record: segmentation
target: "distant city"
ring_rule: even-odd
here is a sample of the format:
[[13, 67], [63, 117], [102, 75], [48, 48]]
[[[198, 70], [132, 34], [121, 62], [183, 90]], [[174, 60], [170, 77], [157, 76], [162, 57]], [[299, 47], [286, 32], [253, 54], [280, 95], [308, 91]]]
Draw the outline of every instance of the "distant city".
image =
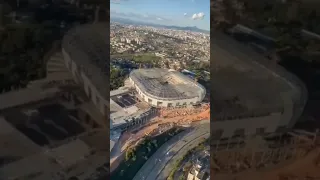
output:
[[129, 25], [141, 25], [154, 27], [170, 29], [177, 30], [183, 30], [188, 31], [199, 32], [208, 34], [211, 32], [206, 30], [200, 29], [198, 27], [194, 26], [190, 27], [172, 26], [167, 26], [153, 23], [149, 23], [140, 21], [136, 21], [128, 19], [117, 17], [112, 17], [111, 15], [110, 20], [112, 22], [116, 22]]

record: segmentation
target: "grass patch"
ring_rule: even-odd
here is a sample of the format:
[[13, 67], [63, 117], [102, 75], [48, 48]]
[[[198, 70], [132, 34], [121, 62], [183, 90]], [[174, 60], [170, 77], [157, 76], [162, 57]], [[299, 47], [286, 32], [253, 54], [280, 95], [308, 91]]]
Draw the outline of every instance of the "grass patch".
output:
[[160, 61], [161, 58], [150, 53], [148, 53], [141, 55], [137, 55], [133, 57], [133, 60], [138, 63], [158, 63], [156, 62]]
[[161, 57], [159, 57], [152, 53], [148, 53], [134, 54], [125, 54], [125, 53], [123, 54], [111, 55], [112, 58], [123, 58], [132, 60], [137, 63], [146, 63], [155, 64], [159, 63], [159, 62], [161, 59]]
[[146, 161], [155, 153], [158, 148], [174, 136], [183, 131], [181, 128], [173, 128], [164, 133], [152, 138], [148, 137], [133, 149], [130, 149], [126, 152], [125, 159], [111, 174], [111, 179], [118, 180], [132, 180], [136, 174]]

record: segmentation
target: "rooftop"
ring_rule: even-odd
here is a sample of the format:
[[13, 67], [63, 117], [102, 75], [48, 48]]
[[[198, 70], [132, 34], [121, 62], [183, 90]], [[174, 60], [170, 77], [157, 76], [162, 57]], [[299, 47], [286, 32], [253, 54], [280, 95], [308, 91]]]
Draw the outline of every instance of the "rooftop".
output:
[[0, 168], [0, 179], [9, 179], [22, 180], [29, 179], [38, 180], [51, 179], [55, 180], [62, 179], [66, 179], [71, 176], [75, 176], [79, 178], [79, 180], [95, 179], [98, 177], [106, 174], [108, 166], [107, 164], [108, 160], [105, 156], [105, 154], [91, 154], [89, 147], [83, 141], [79, 140], [75, 140], [54, 149], [50, 150], [43, 150], [45, 151], [24, 158], [20, 160], [18, 160]]
[[188, 77], [177, 71], [170, 70], [166, 69], [155, 68], [153, 69], [138, 69], [131, 72], [130, 76], [135, 82], [139, 88], [147, 94], [157, 99], [170, 100], [188, 99], [201, 96], [205, 93], [205, 89], [198, 83], [194, 81]]
[[41, 150], [40, 146], [39, 146], [25, 136], [4, 119], [6, 118], [0, 116], [0, 154], [1, 154], [0, 158], [1, 160], [0, 167], [12, 161], [14, 161], [30, 155], [41, 151]]
[[151, 107], [145, 103], [138, 100], [134, 95], [134, 91], [129, 91], [128, 89], [122, 90], [124, 89], [119, 89], [110, 92], [110, 111], [111, 125], [111, 129], [122, 124], [124, 124], [132, 120], [132, 117], [137, 117], [148, 110]]
[[59, 142], [64, 140], [70, 137], [78, 135], [85, 132], [85, 128], [81, 124], [76, 117], [76, 109], [69, 109], [62, 104], [55, 102], [47, 101], [49, 102], [43, 102], [36, 104], [18, 108], [6, 110], [2, 112], [2, 115], [6, 121], [12, 125], [16, 130], [23, 134], [31, 140], [36, 144], [40, 146], [46, 146], [54, 142]]
[[68, 167], [78, 163], [78, 161], [82, 160], [86, 157], [84, 156], [88, 156], [90, 152], [90, 147], [81, 140], [78, 139], [71, 142], [50, 150], [44, 153], [49, 157], [50, 157], [54, 158], [57, 161], [60, 166], [64, 167]]
[[5, 179], [14, 179], [16, 178], [20, 180], [25, 179], [29, 176], [34, 176], [33, 178], [37, 180], [41, 180], [41, 178], [43, 178], [48, 179], [46, 178], [52, 179], [49, 175], [53, 172], [57, 171], [59, 168], [57, 164], [56, 164], [43, 154], [37, 154], [35, 155], [26, 157], [26, 158], [19, 160], [1, 168], [0, 169], [0, 179], [4, 178]]
[[248, 111], [255, 111], [261, 109], [268, 109], [273, 112], [277, 112], [281, 111], [284, 105], [284, 98], [298, 99], [300, 94], [297, 84], [299, 80], [298, 80], [285, 70], [281, 69], [278, 65], [270, 63], [262, 56], [254, 52], [242, 44], [223, 34], [217, 32], [212, 38], [213, 40], [211, 53], [215, 55], [215, 61], [213, 61], [215, 69], [212, 71], [213, 93], [212, 92], [214, 101], [235, 100], [239, 112]]

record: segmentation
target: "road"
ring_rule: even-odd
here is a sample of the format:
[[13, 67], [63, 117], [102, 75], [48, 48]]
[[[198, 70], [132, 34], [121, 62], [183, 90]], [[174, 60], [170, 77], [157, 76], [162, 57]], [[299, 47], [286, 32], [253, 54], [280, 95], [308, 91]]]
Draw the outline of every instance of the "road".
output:
[[[210, 134], [210, 132], [203, 134], [202, 132], [201, 136], [194, 138], [189, 138], [194, 140], [189, 141], [189, 142], [179, 149], [179, 151], [174, 154], [167, 162], [163, 162], [161, 166], [153, 170], [158, 172], [156, 177], [152, 177], [151, 179], [163, 180], [167, 178], [174, 167], [177, 161], [183, 157], [188, 151], [189, 150], [194, 148], [198, 146], [203, 140], [203, 138], [209, 138]], [[162, 165], [162, 169], [161, 167]], [[149, 177], [148, 179], [150, 179]]]
[[176, 159], [178, 159], [184, 155], [188, 150], [196, 146], [205, 138], [209, 137], [210, 133], [210, 125], [208, 123], [199, 125], [195, 128], [177, 135], [161, 146], [148, 160], [141, 168], [133, 179], [134, 180], [154, 180], [159, 179], [163, 180], [168, 176]]

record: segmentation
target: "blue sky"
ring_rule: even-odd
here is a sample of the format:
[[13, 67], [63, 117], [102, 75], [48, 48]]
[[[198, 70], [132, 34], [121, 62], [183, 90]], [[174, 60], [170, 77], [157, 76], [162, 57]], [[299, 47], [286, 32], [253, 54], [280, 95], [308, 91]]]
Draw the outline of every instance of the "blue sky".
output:
[[210, 30], [210, 0], [111, 0], [110, 7], [111, 13], [110, 11], [111, 17], [120, 17], [139, 21], [148, 22], [165, 25], [186, 26], [196, 26], [201, 29]]

